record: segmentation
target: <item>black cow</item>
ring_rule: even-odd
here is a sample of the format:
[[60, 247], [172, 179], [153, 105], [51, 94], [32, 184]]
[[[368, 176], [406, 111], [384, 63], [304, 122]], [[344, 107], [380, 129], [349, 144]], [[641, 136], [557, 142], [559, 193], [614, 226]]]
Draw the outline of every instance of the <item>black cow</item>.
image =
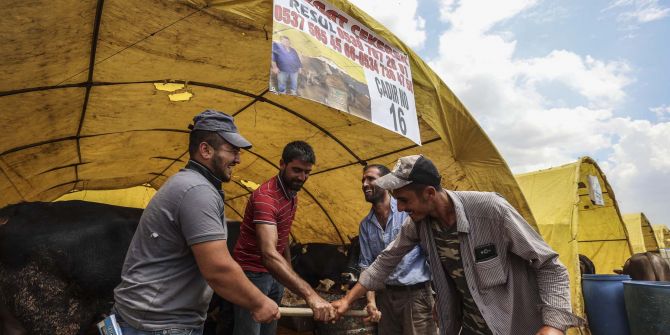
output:
[[658, 254], [650, 252], [646, 252], [644, 253], [637, 253], [630, 257], [625, 263], [623, 267], [623, 271], [615, 270], [615, 272], [629, 275], [634, 280], [665, 281], [670, 281], [670, 265]]
[[586, 256], [581, 254], [578, 255], [580, 267], [580, 271], [582, 275], [587, 274], [595, 274], [596, 272], [595, 266], [593, 262]]
[[[321, 279], [329, 279], [338, 284], [342, 284], [349, 285], [358, 275], [358, 261], [360, 254], [360, 246], [358, 240], [358, 236], [351, 239], [351, 243], [348, 247], [322, 243], [317, 243], [301, 244], [297, 243], [291, 246], [292, 265], [295, 272], [308, 283], [313, 287], [317, 287]], [[350, 273], [354, 276], [343, 276], [344, 273]]]
[[[143, 210], [81, 201], [23, 203], [9, 206], [0, 210], [0, 335], [46, 334], [64, 335], [81, 334], [98, 334], [94, 324], [110, 311], [113, 301], [113, 289], [118, 285], [125, 255]], [[229, 224], [229, 249], [235, 243], [239, 234], [239, 222], [232, 220]]]
[[80, 201], [22, 203], [0, 209], [0, 222], [7, 222], [0, 226], [0, 302], [5, 313], [2, 319], [2, 327], [5, 334], [21, 334], [20, 326], [11, 326], [13, 321], [9, 314], [14, 315], [28, 334], [61, 334], [66, 335], [92, 333], [98, 332], [92, 326], [100, 315], [109, 311], [113, 302], [113, 288], [120, 282], [120, 272], [128, 247], [138, 223], [143, 210]]

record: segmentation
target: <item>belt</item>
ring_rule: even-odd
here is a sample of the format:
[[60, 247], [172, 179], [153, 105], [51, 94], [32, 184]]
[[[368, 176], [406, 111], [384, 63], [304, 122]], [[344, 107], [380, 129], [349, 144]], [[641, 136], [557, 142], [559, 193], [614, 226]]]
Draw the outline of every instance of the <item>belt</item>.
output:
[[420, 282], [422, 283], [418, 283], [411, 285], [386, 285], [386, 289], [388, 290], [397, 291], [410, 291], [417, 290], [425, 288], [428, 284], [428, 282]]

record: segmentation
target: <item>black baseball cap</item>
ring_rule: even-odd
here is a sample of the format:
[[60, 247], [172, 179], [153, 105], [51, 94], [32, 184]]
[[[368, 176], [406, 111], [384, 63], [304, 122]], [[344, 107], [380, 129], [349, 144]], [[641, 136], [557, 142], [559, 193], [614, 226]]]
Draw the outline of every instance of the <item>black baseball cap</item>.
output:
[[249, 149], [253, 145], [240, 134], [237, 127], [235, 126], [233, 117], [222, 112], [211, 109], [207, 109], [194, 117], [193, 122], [192, 130], [201, 130], [217, 132], [220, 136], [233, 146], [240, 148]]

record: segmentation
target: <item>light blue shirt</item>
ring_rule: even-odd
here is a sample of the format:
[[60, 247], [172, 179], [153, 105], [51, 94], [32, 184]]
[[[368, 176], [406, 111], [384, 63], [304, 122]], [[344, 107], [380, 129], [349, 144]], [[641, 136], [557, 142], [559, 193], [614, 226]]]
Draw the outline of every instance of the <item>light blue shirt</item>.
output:
[[[361, 222], [359, 228], [359, 241], [361, 248], [361, 252], [359, 260], [359, 265], [363, 271], [372, 264], [376, 258], [397, 236], [404, 221], [408, 218], [408, 213], [397, 211], [397, 202], [395, 198], [391, 197], [391, 212], [388, 219], [385, 231], [380, 225], [372, 208], [369, 213]], [[426, 260], [426, 256], [418, 244], [405, 256], [386, 280], [384, 284], [391, 285], [407, 286], [428, 281], [432, 278]], [[410, 220], [407, 224], [413, 224]]]

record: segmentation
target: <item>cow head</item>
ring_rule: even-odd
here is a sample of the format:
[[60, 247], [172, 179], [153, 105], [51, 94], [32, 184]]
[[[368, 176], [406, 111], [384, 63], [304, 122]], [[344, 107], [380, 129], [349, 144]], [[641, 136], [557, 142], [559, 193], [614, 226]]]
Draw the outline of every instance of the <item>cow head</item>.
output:
[[347, 291], [357, 283], [360, 272], [360, 268], [358, 265], [361, 251], [358, 236], [354, 236], [356, 237], [352, 238], [347, 253], [348, 259], [346, 272], [341, 273], [341, 288], [343, 291]]
[[637, 253], [630, 257], [625, 263], [621, 272], [621, 274], [625, 274], [630, 276], [634, 280], [665, 281], [670, 281], [670, 265], [658, 254], [650, 252], [643, 253]]

